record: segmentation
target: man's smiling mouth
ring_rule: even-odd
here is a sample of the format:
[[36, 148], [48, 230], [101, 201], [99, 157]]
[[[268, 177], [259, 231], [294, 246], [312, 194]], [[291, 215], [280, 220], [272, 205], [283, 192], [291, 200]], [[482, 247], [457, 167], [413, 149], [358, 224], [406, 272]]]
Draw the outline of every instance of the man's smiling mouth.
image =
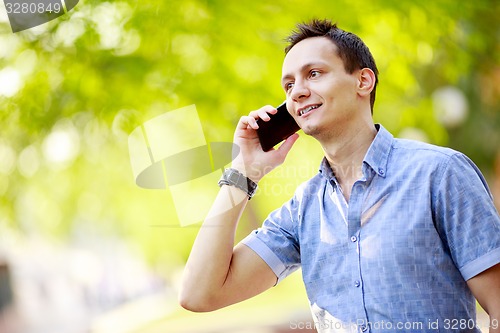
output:
[[302, 116], [317, 108], [321, 106], [321, 104], [317, 104], [315, 105], [310, 105], [299, 110], [298, 113], [299, 116]]

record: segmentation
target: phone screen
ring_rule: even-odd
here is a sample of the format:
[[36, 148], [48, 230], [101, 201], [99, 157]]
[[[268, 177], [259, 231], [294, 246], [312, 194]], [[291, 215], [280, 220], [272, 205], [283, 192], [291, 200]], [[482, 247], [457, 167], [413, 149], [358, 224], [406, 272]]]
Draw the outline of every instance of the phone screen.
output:
[[267, 122], [260, 119], [256, 120], [259, 126], [257, 133], [263, 150], [268, 151], [291, 135], [299, 130], [300, 128], [286, 108], [286, 102], [277, 107], [277, 113], [273, 115], [269, 114], [271, 119]]

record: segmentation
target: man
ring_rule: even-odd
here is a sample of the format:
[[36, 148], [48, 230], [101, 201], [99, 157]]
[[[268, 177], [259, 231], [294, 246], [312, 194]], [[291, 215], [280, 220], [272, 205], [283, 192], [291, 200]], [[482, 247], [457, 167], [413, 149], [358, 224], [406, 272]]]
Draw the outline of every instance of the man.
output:
[[[235, 231], [240, 216], [252, 192], [251, 188], [270, 170], [282, 163], [299, 135], [293, 134], [276, 150], [262, 152], [256, 132], [258, 119], [266, 120], [277, 110], [268, 105], [241, 118], [234, 133], [234, 142], [242, 149], [221, 181], [221, 189], [212, 209], [200, 230], [186, 266], [180, 298], [181, 306], [193, 311], [210, 311], [247, 299], [271, 287], [300, 266], [316, 326], [320, 332], [377, 332], [396, 331], [419, 332], [479, 332], [476, 327], [475, 298], [492, 318], [490, 332], [500, 332], [500, 220], [486, 183], [479, 171], [467, 157], [453, 150], [412, 141], [396, 139], [380, 125], [373, 124], [372, 116], [378, 72], [370, 51], [356, 35], [344, 31], [327, 21], [316, 20], [300, 25], [290, 38], [283, 65], [282, 85], [286, 93], [287, 108], [304, 132], [318, 140], [326, 154], [318, 174], [298, 188], [293, 198], [271, 214], [260, 229], [254, 232], [233, 248]], [[240, 182], [248, 177], [248, 188]]]

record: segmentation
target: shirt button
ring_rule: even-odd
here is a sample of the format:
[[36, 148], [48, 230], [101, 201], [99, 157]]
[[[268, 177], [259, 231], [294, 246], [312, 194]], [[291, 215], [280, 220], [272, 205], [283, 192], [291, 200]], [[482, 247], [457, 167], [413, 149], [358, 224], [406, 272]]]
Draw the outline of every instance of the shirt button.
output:
[[355, 287], [360, 287], [361, 284], [360, 281], [356, 280], [354, 283]]
[[365, 332], [366, 330], [367, 332], [368, 327], [365, 325], [361, 325], [360, 327], [361, 331]]
[[350, 238], [352, 242], [356, 242], [357, 241], [357, 237], [355, 236], [351, 236], [351, 238]]
[[378, 170], [380, 175], [382, 176], [386, 173], [385, 172], [383, 168], [379, 168]]

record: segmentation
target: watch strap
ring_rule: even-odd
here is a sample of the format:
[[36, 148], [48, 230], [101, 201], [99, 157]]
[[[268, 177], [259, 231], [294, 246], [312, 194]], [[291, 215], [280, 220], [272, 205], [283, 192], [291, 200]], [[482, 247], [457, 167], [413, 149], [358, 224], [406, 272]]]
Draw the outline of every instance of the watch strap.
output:
[[234, 186], [240, 189], [246, 193], [250, 199], [255, 194], [257, 187], [258, 187], [256, 183], [235, 169], [229, 168], [224, 171], [218, 183], [219, 186], [226, 185]]

